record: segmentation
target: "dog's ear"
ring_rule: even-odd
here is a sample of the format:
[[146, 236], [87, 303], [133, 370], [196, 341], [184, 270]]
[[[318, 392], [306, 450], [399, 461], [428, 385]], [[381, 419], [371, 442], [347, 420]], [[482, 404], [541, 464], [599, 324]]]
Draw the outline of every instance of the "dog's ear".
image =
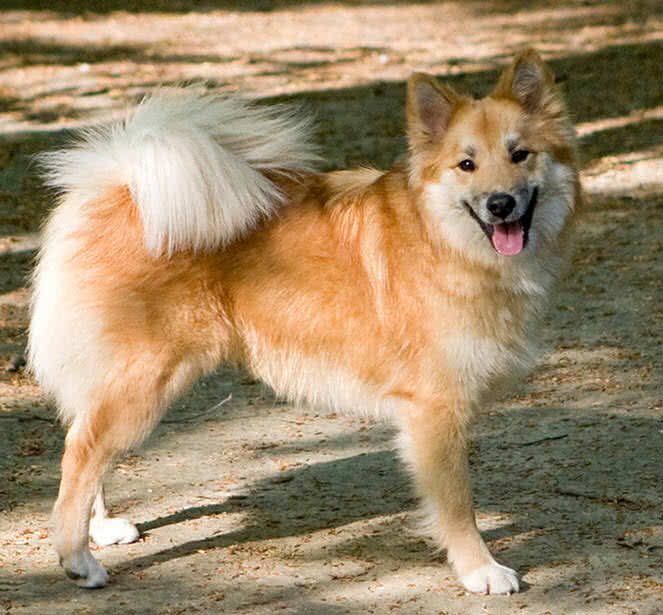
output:
[[452, 88], [442, 85], [432, 76], [422, 73], [414, 73], [407, 82], [407, 108], [408, 136], [411, 148], [428, 145], [437, 141], [446, 132], [454, 111], [461, 99]]
[[514, 99], [529, 113], [533, 113], [539, 110], [545, 103], [547, 94], [554, 89], [554, 77], [536, 51], [530, 48], [526, 48], [517, 54], [512, 64], [501, 76], [493, 93], [493, 97], [502, 97]]

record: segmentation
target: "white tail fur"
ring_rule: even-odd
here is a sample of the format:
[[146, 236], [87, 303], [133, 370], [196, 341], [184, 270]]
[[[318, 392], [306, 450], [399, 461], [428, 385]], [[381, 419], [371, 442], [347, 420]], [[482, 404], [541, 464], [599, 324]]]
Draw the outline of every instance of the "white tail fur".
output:
[[294, 174], [311, 170], [317, 158], [309, 137], [309, 122], [278, 107], [261, 107], [236, 97], [222, 97], [198, 94], [189, 89], [177, 93], [159, 92], [143, 101], [125, 121], [86, 131], [80, 143], [71, 149], [44, 155], [43, 160], [49, 184], [82, 201], [96, 199], [105, 188], [121, 185], [128, 186], [142, 216], [146, 248], [155, 257], [183, 249], [208, 250], [231, 241], [253, 226], [258, 219], [269, 215], [281, 204], [282, 196], [277, 187], [261, 171], [274, 171]]
[[96, 205], [107, 190], [127, 185], [142, 216], [146, 249], [156, 258], [183, 249], [202, 251], [222, 246], [248, 230], [261, 217], [271, 215], [281, 204], [282, 194], [261, 171], [295, 174], [309, 170], [316, 159], [308, 134], [308, 122], [278, 107], [264, 108], [239, 99], [202, 96], [188, 89], [178, 93], [158, 93], [141, 104], [126, 121], [86, 131], [79, 144], [71, 149], [47, 154], [43, 159], [49, 182], [63, 192], [60, 203], [51, 214], [43, 231], [43, 241], [34, 275], [28, 350], [28, 364], [45, 391], [55, 395], [62, 419], [68, 424], [88, 408], [92, 391], [100, 385], [114, 364], [103, 346], [103, 316], [94, 301], [83, 299], [86, 281], [70, 268], [75, 256], [81, 252], [87, 223]]

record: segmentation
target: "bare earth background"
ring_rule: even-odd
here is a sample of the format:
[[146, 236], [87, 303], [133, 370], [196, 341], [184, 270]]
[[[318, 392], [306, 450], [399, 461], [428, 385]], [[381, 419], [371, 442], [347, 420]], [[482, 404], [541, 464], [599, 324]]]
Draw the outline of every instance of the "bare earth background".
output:
[[[79, 0], [3, 0], [0, 24], [0, 612], [8, 615], [83, 613], [374, 614], [654, 614], [663, 612], [663, 225], [663, 7], [660, 0], [515, 1], [424, 3], [394, 2], [220, 2], [108, 0], [99, 14]], [[484, 93], [514, 50], [527, 43], [535, 45], [550, 62], [566, 92], [581, 135], [588, 208], [573, 269], [560, 290], [540, 335], [544, 352], [538, 368], [516, 393], [478, 416], [473, 464], [479, 522], [494, 552], [523, 575], [524, 592], [509, 597], [465, 595], [442, 558], [412, 532], [414, 504], [406, 477], [392, 450], [390, 428], [353, 418], [285, 405], [244, 374], [222, 369], [179, 402], [144, 448], [121, 459], [108, 483], [113, 511], [140, 522], [142, 541], [95, 552], [111, 571], [112, 585], [98, 592], [80, 591], [60, 572], [49, 539], [49, 513], [56, 494], [63, 435], [51, 407], [21, 367], [27, 319], [27, 277], [37, 244], [36, 230], [53, 200], [37, 177], [32, 155], [66, 142], [68, 129], [121, 115], [133, 100], [160, 84], [204, 80], [210, 88], [292, 101], [318, 116], [318, 137], [331, 169], [365, 162], [386, 167], [403, 149], [403, 81], [413, 69], [440, 74], [468, 92]]]

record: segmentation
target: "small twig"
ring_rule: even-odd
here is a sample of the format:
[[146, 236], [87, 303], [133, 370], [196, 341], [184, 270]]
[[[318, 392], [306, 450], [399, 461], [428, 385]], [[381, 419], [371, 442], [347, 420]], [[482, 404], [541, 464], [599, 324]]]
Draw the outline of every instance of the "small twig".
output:
[[190, 416], [179, 419], [175, 419], [163, 420], [162, 423], [171, 424], [191, 422], [192, 421], [203, 416], [210, 414], [219, 408], [232, 399], [232, 394], [229, 394], [226, 398], [217, 403], [204, 411]]
[[572, 486], [557, 488], [555, 491], [560, 495], [587, 499], [604, 505], [608, 505], [626, 507], [630, 507], [633, 509], [641, 509], [647, 505], [623, 496], [612, 496], [605, 494], [600, 494], [582, 491]]
[[578, 489], [571, 487], [567, 487], [563, 488], [557, 488], [556, 491], [559, 495], [583, 498], [593, 500], [602, 500], [601, 496], [595, 494], [584, 492]]
[[0, 414], [0, 419], [5, 419], [16, 420], [20, 422], [37, 421], [45, 421], [51, 423], [55, 422], [55, 419], [44, 417], [37, 415], [20, 416], [11, 414], [6, 414], [2, 413], [4, 414]]
[[560, 435], [550, 436], [530, 441], [522, 442], [518, 442], [510, 443], [510, 446], [517, 447], [524, 447], [536, 445], [545, 442], [559, 440], [568, 437], [568, 433], [558, 434]]

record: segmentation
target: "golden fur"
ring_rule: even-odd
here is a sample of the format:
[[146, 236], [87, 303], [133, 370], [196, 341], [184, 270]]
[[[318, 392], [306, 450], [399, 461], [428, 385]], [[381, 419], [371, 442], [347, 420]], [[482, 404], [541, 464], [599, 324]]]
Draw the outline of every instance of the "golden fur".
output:
[[[176, 395], [200, 375], [224, 361], [240, 361], [282, 395], [297, 400], [388, 416], [400, 426], [400, 446], [430, 519], [430, 531], [470, 591], [510, 592], [519, 589], [516, 573], [494, 562], [479, 534], [473, 516], [467, 464], [468, 430], [474, 408], [489, 401], [498, 382], [531, 365], [532, 325], [565, 258], [579, 199], [572, 128], [551, 77], [534, 51], [520, 53], [490, 96], [478, 102], [461, 96], [426, 75], [414, 75], [408, 85], [409, 157], [390, 171], [359, 170], [329, 173], [263, 171], [286, 203], [275, 215], [263, 215], [251, 230], [213, 249], [178, 249], [158, 257], [147, 248], [142, 213], [129, 183], [101, 185], [95, 198], [65, 196], [48, 225], [45, 244], [35, 278], [34, 324], [30, 342], [31, 364], [43, 383], [58, 399], [63, 418], [69, 424], [59, 497], [55, 509], [55, 543], [65, 570], [85, 586], [103, 585], [108, 577], [88, 552], [88, 525], [103, 473], [113, 455], [142, 441]], [[497, 253], [480, 226], [453, 196], [464, 193], [463, 202], [535, 184], [538, 198], [527, 245], [511, 258]], [[60, 352], [46, 347], [40, 327], [60, 317], [73, 319], [85, 334], [85, 358], [72, 357], [90, 371], [75, 397], [59, 388], [45, 355]], [[44, 288], [54, 279], [66, 287], [67, 298], [52, 300]], [[507, 137], [529, 153], [525, 161], [512, 161]], [[106, 518], [102, 497], [96, 498], [94, 517]], [[461, 159], [473, 156], [474, 171], [458, 169]], [[57, 360], [68, 361], [64, 349]]]

